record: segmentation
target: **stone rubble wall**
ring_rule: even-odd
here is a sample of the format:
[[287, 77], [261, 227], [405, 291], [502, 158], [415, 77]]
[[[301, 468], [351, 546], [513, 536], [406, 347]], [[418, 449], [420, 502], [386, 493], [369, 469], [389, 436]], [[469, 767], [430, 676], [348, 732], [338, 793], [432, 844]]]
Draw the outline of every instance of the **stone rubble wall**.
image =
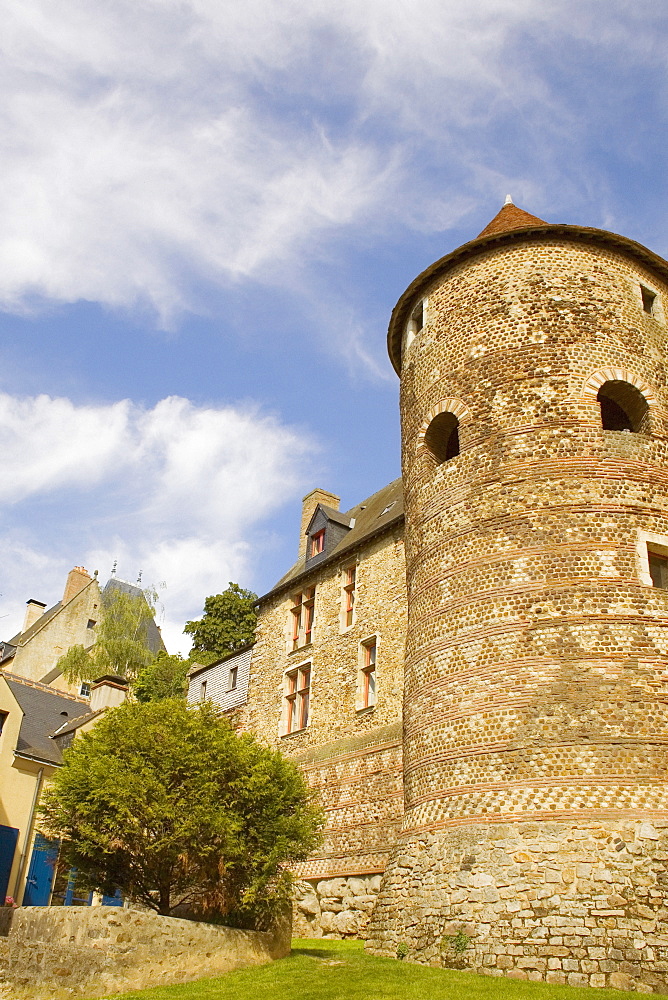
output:
[[9, 908], [0, 908], [0, 954], [0, 983], [11, 1000], [44, 1000], [69, 996], [101, 997], [109, 994], [190, 981], [253, 965], [265, 964], [290, 953], [291, 930], [289, 916], [281, 922], [273, 933], [242, 930], [157, 915], [149, 912], [111, 907], [27, 907], [8, 912]]
[[576, 986], [607, 987], [649, 993], [668, 993], [668, 829], [642, 822], [571, 825], [565, 823], [459, 827], [446, 833], [428, 834], [406, 845], [386, 872], [367, 938], [367, 950], [376, 955], [397, 956], [397, 949], [407, 947], [407, 960], [435, 966], [465, 969], [482, 974]]
[[340, 877], [320, 881], [312, 880], [299, 883], [293, 914], [293, 931], [296, 937], [315, 938], [332, 938], [363, 937], [381, 885], [381, 876], [377, 874], [346, 878]]

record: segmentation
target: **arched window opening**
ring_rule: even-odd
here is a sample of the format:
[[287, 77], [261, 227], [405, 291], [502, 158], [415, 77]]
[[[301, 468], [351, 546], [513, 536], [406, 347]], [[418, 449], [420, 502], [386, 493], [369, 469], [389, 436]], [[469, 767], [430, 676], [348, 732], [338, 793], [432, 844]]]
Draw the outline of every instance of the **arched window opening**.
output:
[[597, 397], [600, 405], [602, 425], [605, 430], [636, 432], [647, 432], [648, 424], [649, 407], [645, 398], [639, 390], [632, 384], [619, 380], [605, 382], [599, 390]]
[[459, 455], [460, 451], [459, 438], [459, 421], [453, 413], [447, 412], [437, 415], [431, 422], [425, 434], [424, 440], [427, 447], [437, 462], [441, 464]]

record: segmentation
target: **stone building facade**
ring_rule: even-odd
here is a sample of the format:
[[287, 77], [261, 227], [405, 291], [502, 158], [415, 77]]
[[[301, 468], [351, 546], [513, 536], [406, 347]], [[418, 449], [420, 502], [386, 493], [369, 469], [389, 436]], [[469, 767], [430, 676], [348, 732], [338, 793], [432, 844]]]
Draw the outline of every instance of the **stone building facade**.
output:
[[[668, 471], [668, 263], [629, 239], [598, 230], [546, 223], [508, 203], [478, 238], [434, 263], [410, 285], [393, 311], [387, 344], [401, 384], [403, 518], [375, 533], [363, 505], [341, 516], [336, 498], [319, 490], [304, 500], [300, 561], [260, 603], [260, 619], [241, 724], [293, 756], [322, 794], [329, 818], [324, 849], [303, 868], [300, 933], [361, 933], [375, 954], [553, 983], [668, 992]], [[378, 697], [372, 713], [360, 701], [364, 642], [378, 633]], [[346, 587], [354, 550], [356, 570], [353, 627], [346, 626]]]
[[[233, 714], [241, 731], [251, 731], [295, 760], [321, 796], [327, 819], [323, 848], [300, 868], [301, 892], [295, 911], [295, 933], [305, 936], [344, 936], [363, 934], [400, 824], [403, 807], [401, 715], [406, 614], [402, 489], [399, 480], [344, 513], [338, 510], [339, 497], [318, 489], [303, 499], [298, 562], [260, 602], [256, 641], [252, 649], [190, 673], [189, 700], [209, 698]], [[237, 668], [232, 689], [229, 668]]]
[[546, 224], [508, 204], [481, 236], [434, 264], [413, 282], [392, 313], [389, 352], [400, 376], [408, 613], [404, 695], [404, 821], [368, 930], [368, 948], [393, 956], [402, 942], [414, 959], [557, 983], [668, 991], [668, 591], [668, 390], [666, 366], [668, 264], [635, 242], [598, 230]]

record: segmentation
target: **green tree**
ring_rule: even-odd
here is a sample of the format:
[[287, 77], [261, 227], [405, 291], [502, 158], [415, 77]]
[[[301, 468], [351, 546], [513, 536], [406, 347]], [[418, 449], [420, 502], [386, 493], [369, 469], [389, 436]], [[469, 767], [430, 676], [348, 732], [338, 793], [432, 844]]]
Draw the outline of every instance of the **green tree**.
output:
[[147, 590], [140, 596], [135, 596], [117, 588], [103, 591], [101, 605], [101, 617], [96, 629], [96, 642], [87, 649], [80, 645], [74, 645], [57, 661], [57, 665], [70, 683], [93, 680], [105, 674], [115, 674], [131, 681], [136, 677], [139, 671], [153, 660], [154, 655], [147, 645], [147, 627], [154, 614], [154, 592]]
[[64, 762], [45, 795], [42, 811], [44, 832], [62, 839], [61, 858], [66, 865], [76, 867], [83, 886], [109, 893], [119, 887], [126, 897], [167, 916], [182, 903], [198, 906], [203, 912], [268, 917], [290, 897], [291, 883], [290, 866], [305, 859], [319, 843], [322, 813], [296, 766], [274, 750], [264, 747], [249, 735], [238, 736], [209, 702], [193, 708], [175, 699], [144, 704], [130, 701], [106, 713], [91, 731], [78, 737], [64, 755]]
[[186, 676], [193, 665], [193, 659], [185, 659], [178, 654], [170, 655], [161, 650], [153, 661], [140, 669], [132, 686], [133, 695], [141, 702], [157, 701], [175, 697], [185, 697], [188, 685]]
[[257, 595], [230, 582], [227, 589], [222, 593], [205, 598], [203, 617], [199, 620], [189, 621], [185, 624], [184, 632], [191, 635], [193, 640], [193, 653], [213, 654], [209, 662], [236, 651], [254, 640], [257, 617], [254, 603], [257, 599]]

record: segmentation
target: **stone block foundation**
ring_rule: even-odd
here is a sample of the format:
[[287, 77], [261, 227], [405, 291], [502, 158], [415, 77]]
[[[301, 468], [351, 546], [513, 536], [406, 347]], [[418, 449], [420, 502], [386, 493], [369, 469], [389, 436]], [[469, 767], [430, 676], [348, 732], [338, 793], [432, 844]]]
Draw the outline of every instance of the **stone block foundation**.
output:
[[577, 986], [607, 987], [644, 992], [668, 993], [668, 829], [646, 821], [584, 823], [577, 827], [563, 823], [528, 823], [513, 825], [473, 825], [418, 837], [399, 849], [386, 872], [366, 936], [367, 950], [376, 955], [395, 956], [400, 943], [408, 947], [408, 960], [435, 966], [466, 969], [483, 974]]
[[290, 953], [290, 920], [286, 919], [273, 933], [241, 930], [157, 915], [149, 912], [111, 907], [25, 907], [10, 912], [11, 919], [0, 920], [0, 928], [7, 935], [0, 938], [0, 985], [11, 1000], [71, 997], [100, 997], [115, 993], [189, 981], [252, 965], [263, 964]]
[[350, 877], [337, 877], [326, 880], [313, 880], [303, 881], [298, 884], [293, 913], [293, 931], [296, 937], [315, 938], [330, 938], [363, 937], [381, 885], [381, 875], [366, 875]]

